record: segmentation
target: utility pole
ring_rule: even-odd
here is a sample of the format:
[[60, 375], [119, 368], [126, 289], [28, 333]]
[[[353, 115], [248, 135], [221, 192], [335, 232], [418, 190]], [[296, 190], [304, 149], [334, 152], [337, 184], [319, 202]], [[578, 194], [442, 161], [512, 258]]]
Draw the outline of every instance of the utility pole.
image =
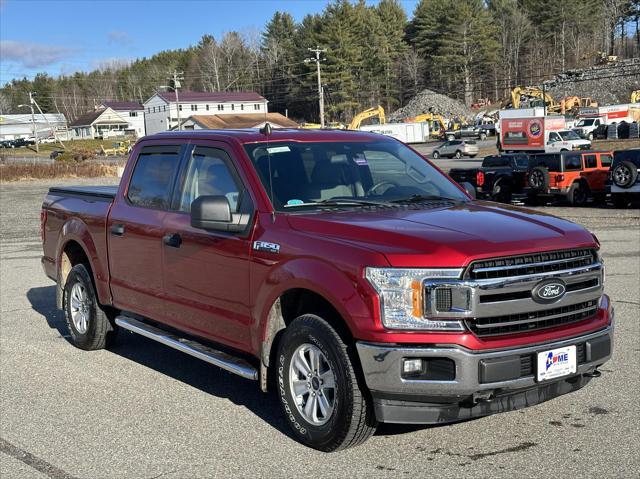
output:
[[33, 93], [29, 91], [29, 105], [31, 112], [31, 116], [32, 122], [35, 141], [36, 153], [40, 154], [39, 153], [39, 146], [37, 130], [36, 121], [35, 123], [34, 106], [35, 101], [33, 98]]
[[326, 49], [320, 49], [318, 45], [315, 49], [309, 47], [308, 50], [315, 54], [315, 58], [309, 58], [305, 59], [305, 62], [310, 62], [315, 61], [317, 68], [317, 80], [319, 100], [320, 122], [321, 128], [325, 128], [324, 109], [324, 98], [321, 81], [320, 60], [321, 62], [320, 54], [326, 52]]
[[[184, 81], [184, 72], [179, 72], [175, 69], [173, 73], [169, 79], [173, 81], [173, 85], [162, 85], [158, 88], [164, 88], [171, 89], [175, 91], [176, 101], [177, 114], [178, 126], [178, 130], [182, 130], [181, 120], [180, 113], [179, 94], [179, 90], [181, 87], [181, 81]], [[171, 112], [169, 108], [169, 113], [171, 116]], [[170, 125], [167, 126], [170, 128]]]
[[[31, 96], [31, 100], [38, 110], [46, 122], [50, 129], [53, 134], [55, 140], [59, 142], [63, 149], [67, 149], [62, 141], [58, 136], [56, 130], [53, 126], [49, 121], [47, 117], [43, 112], [36, 100]], [[65, 121], [66, 123], [66, 119], [65, 117]]]
[[184, 72], [178, 72], [174, 69], [173, 78], [173, 88], [175, 92], [176, 100], [177, 114], [178, 126], [178, 130], [181, 131], [182, 127], [180, 113], [179, 93], [179, 89], [181, 86], [181, 81], [184, 81]]

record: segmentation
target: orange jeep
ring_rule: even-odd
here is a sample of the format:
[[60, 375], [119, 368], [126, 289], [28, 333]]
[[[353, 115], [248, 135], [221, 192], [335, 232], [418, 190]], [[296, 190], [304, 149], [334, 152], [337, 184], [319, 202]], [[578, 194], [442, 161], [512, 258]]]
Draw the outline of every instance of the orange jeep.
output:
[[613, 154], [609, 151], [568, 151], [550, 154], [530, 155], [527, 177], [528, 188], [524, 189], [530, 203], [538, 203], [542, 197], [564, 196], [571, 205], [585, 205], [590, 196], [603, 203], [606, 195], [605, 185], [609, 168], [612, 162]]

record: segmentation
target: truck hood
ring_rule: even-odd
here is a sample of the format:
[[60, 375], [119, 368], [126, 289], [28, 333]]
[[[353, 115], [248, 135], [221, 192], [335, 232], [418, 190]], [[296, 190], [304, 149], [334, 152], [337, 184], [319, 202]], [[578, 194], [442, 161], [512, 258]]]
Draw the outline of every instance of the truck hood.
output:
[[566, 220], [536, 211], [494, 203], [474, 201], [445, 207], [430, 208], [426, 206], [413, 208], [401, 207], [391, 209], [361, 210], [288, 215], [289, 224], [295, 230], [318, 237], [325, 237], [377, 251], [386, 257], [390, 265], [400, 267], [463, 267], [473, 260], [491, 257], [523, 254], [532, 252], [597, 246], [593, 236], [584, 228]]

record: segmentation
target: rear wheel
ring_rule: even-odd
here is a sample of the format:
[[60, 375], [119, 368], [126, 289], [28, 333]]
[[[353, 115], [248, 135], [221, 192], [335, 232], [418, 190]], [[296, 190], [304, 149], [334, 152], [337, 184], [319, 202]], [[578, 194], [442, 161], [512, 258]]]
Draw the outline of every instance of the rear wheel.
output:
[[588, 187], [581, 182], [577, 182], [572, 184], [567, 195], [567, 199], [569, 203], [573, 206], [584, 206], [587, 202], [589, 195]]
[[503, 203], [511, 203], [512, 195], [511, 186], [505, 181], [498, 181], [494, 186], [492, 193], [493, 200]]
[[327, 452], [355, 446], [367, 440], [375, 431], [377, 425], [371, 401], [365, 388], [360, 386], [346, 344], [333, 328], [323, 319], [314, 315], [302, 315], [294, 320], [285, 330], [278, 347], [278, 391], [283, 412], [296, 436], [302, 443], [319, 450]]
[[64, 307], [65, 317], [71, 336], [73, 344], [79, 348], [86, 350], [104, 349], [113, 341], [116, 331], [116, 327], [111, 321], [106, 311], [102, 309], [97, 299], [92, 279], [85, 265], [79, 264], [73, 267], [69, 273], [64, 289]]
[[479, 139], [482, 140], [486, 140], [487, 136], [485, 133], [481, 133], [479, 136]]

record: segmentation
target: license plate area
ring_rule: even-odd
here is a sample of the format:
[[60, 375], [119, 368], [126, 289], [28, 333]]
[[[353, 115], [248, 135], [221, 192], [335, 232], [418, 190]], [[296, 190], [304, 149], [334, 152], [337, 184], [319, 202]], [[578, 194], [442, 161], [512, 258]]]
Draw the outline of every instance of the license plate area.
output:
[[539, 352], [537, 355], [537, 381], [545, 381], [565, 376], [576, 373], [577, 369], [577, 357], [576, 346], [574, 345]]

